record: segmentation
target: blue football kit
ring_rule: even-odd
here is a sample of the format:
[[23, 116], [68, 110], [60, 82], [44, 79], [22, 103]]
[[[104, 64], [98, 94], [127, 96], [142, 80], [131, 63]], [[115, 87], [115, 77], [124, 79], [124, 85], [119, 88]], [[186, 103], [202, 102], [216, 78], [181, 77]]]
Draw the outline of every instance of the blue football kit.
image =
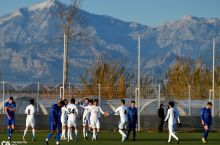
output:
[[206, 140], [208, 136], [210, 127], [212, 123], [212, 115], [211, 111], [212, 113], [211, 109], [205, 107], [201, 109], [200, 117], [201, 121], [205, 122], [204, 123], [204, 126], [207, 126], [209, 128], [206, 130], [205, 131], [203, 135], [203, 138]]
[[9, 103], [11, 102], [6, 102], [4, 105], [5, 108], [7, 108], [5, 111], [7, 112], [5, 113], [9, 115], [6, 115], [6, 119], [7, 133], [8, 139], [12, 139], [11, 138], [13, 131], [12, 127], [10, 126], [15, 125], [15, 111], [11, 110], [12, 109], [16, 109], [16, 104], [15, 102]]

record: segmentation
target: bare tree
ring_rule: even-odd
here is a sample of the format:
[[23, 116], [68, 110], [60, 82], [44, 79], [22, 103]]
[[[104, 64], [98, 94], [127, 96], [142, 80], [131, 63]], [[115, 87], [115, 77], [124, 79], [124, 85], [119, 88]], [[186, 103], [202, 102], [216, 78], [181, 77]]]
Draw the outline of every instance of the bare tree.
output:
[[[66, 96], [65, 91], [66, 86], [67, 88], [68, 78], [68, 53], [70, 41], [71, 37], [79, 35], [81, 35], [81, 32], [79, 31], [75, 31], [74, 27], [76, 26], [76, 19], [78, 11], [82, 3], [81, 0], [69, 0], [68, 6], [66, 7], [63, 3], [62, 5], [62, 0], [54, 0], [56, 1], [57, 11], [58, 18], [60, 18], [61, 24], [64, 34], [64, 52], [63, 69], [63, 97], [65, 97]], [[67, 2], [66, 0], [65, 2]]]
[[106, 98], [104, 99], [109, 99], [114, 97], [122, 98], [126, 97], [126, 90], [128, 86], [130, 86], [131, 81], [134, 75], [127, 70], [126, 69], [126, 63], [121, 62], [111, 58], [108, 54], [103, 54], [97, 61], [96, 63], [89, 68], [87, 68], [84, 72], [81, 77], [81, 80], [84, 86], [84, 91], [85, 95], [96, 95], [98, 94], [97, 89], [99, 83], [101, 86], [102, 97]]

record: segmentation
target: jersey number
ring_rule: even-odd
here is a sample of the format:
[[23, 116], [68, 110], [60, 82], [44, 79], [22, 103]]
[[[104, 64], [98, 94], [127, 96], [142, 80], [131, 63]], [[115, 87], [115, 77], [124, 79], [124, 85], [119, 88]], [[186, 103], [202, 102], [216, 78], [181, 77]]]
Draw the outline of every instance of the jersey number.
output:
[[75, 110], [73, 108], [72, 111], [69, 107], [68, 110], [68, 114], [72, 114], [70, 113], [74, 114]]

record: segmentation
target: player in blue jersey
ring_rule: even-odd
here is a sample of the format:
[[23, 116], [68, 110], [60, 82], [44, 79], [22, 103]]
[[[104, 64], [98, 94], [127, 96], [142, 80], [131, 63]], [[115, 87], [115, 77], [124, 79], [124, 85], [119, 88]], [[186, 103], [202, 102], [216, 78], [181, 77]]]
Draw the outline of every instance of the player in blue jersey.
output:
[[208, 135], [212, 122], [212, 112], [211, 114], [212, 103], [210, 102], [209, 101], [205, 107], [201, 109], [201, 113], [200, 116], [201, 122], [205, 130], [204, 134], [203, 135], [202, 141], [203, 143], [207, 143], [207, 139]]
[[8, 139], [9, 140], [11, 140], [12, 135], [14, 130], [15, 124], [15, 119], [16, 103], [14, 102], [14, 98], [12, 97], [10, 97], [8, 101], [4, 104], [4, 108], [6, 116], [7, 133]]
[[49, 121], [50, 133], [48, 133], [48, 135], [46, 139], [46, 145], [50, 144], [48, 142], [50, 138], [51, 138], [54, 133], [56, 133], [56, 138], [55, 136], [56, 141], [56, 145], [59, 145], [59, 143], [61, 135], [62, 126], [61, 121], [61, 109], [65, 104], [65, 102], [64, 101], [60, 101], [57, 103], [52, 105], [50, 111], [49, 117]]
[[136, 107], [135, 106], [135, 101], [131, 101], [131, 106], [127, 108], [127, 114], [128, 128], [127, 139], [129, 139], [130, 132], [133, 131], [133, 141], [137, 140], [136, 139], [136, 131], [137, 117], [138, 117], [137, 115], [138, 111]]

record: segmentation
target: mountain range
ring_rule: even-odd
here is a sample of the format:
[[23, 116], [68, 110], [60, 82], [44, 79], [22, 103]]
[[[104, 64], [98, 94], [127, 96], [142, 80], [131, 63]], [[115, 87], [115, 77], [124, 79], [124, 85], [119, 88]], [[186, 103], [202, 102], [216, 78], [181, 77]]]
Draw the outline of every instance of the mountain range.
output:
[[[163, 78], [166, 71], [174, 62], [177, 54], [181, 57], [186, 58], [191, 60], [202, 59], [207, 66], [211, 67], [212, 59], [212, 38], [216, 37], [216, 46], [217, 56], [220, 52], [218, 48], [220, 32], [220, 18], [201, 18], [190, 16], [183, 16], [175, 21], [169, 22], [154, 26], [140, 24], [132, 22], [126, 22], [109, 16], [93, 14], [80, 9], [77, 15], [76, 24], [74, 28], [74, 33], [81, 32], [70, 40], [69, 55], [69, 81], [75, 83], [80, 83], [80, 75], [86, 67], [90, 67], [98, 58], [101, 54], [110, 53], [111, 57], [126, 64], [128, 70], [135, 74], [137, 69], [137, 41], [136, 36], [138, 33], [141, 37], [141, 72], [142, 76], [148, 75], [156, 78]], [[63, 30], [59, 19], [56, 14], [57, 3], [61, 5], [66, 9], [70, 8], [68, 6], [54, 1], [47, 1], [36, 4], [27, 8], [21, 8], [9, 14], [0, 17], [0, 80], [5, 80], [11, 82], [31, 82], [58, 83], [62, 82], [63, 58]]]

